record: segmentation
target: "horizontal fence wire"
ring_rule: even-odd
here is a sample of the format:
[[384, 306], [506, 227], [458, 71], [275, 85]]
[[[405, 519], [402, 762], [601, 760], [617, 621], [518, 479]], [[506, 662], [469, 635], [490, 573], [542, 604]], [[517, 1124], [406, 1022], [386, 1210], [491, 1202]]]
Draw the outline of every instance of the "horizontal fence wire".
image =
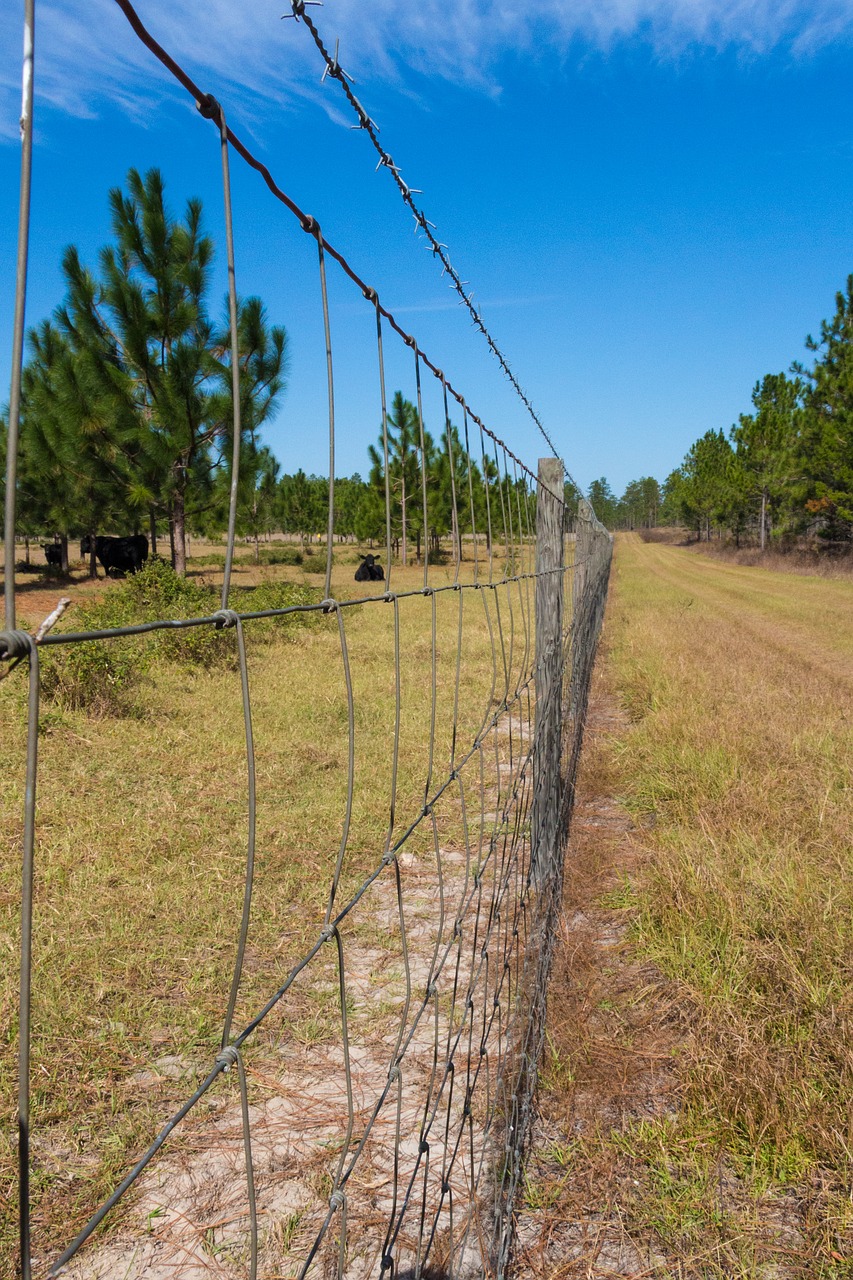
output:
[[[202, 616], [36, 635], [15, 626], [15, 451], [10, 419], [5, 547], [7, 627], [0, 635], [0, 662], [28, 668], [28, 694], [21, 702], [26, 748], [22, 849], [18, 1168], [20, 1274], [94, 1276], [102, 1273], [102, 1248], [124, 1280], [213, 1267], [215, 1274], [368, 1277], [507, 1276], [512, 1265], [514, 1216], [544, 1034], [546, 990], [591, 670], [607, 591], [612, 541], [586, 502], [567, 504], [562, 463], [546, 458], [534, 473], [475, 413], [338, 252], [231, 131], [220, 103], [200, 90], [146, 29], [128, 0], [116, 0], [138, 37], [193, 97], [217, 131], [226, 222], [234, 426], [229, 517], [220, 607]], [[33, 956], [36, 858], [39, 721], [44, 704], [38, 650], [139, 643], [141, 636], [208, 628], [233, 645], [242, 716], [245, 812], [242, 900], [218, 1052], [201, 1068], [199, 1084], [166, 1120], [102, 1203], [89, 1207], [68, 1245], [52, 1256], [31, 1231], [47, 1210], [50, 1181], [31, 1131]], [[327, 377], [330, 473], [324, 591], [317, 602], [256, 610], [231, 608], [240, 429], [235, 255], [228, 157], [231, 148], [260, 173], [269, 188], [316, 240]], [[280, 628], [297, 617], [315, 618], [340, 674], [331, 688], [346, 742], [339, 830], [321, 854], [328, 887], [311, 941], [254, 1013], [244, 995], [252, 936], [261, 773], [257, 766], [258, 708], [252, 686], [254, 630], [264, 621]], [[380, 591], [355, 594], [334, 554], [335, 397], [332, 322], [326, 285], [326, 256], [338, 264], [376, 313], [378, 399], [382, 425], [386, 581]], [[352, 652], [362, 653], [364, 609], [380, 611], [392, 658], [384, 677], [391, 695], [383, 837], [358, 861], [355, 832], [371, 789], [358, 754], [368, 698]], [[383, 343], [389, 331], [412, 351], [418, 434], [414, 503], [420, 523], [419, 565], [407, 565], [406, 532], [391, 491]], [[239, 1244], [228, 1255], [207, 1248], [182, 1204], [186, 1188], [168, 1141], [179, 1126], [192, 1134], [199, 1185], [225, 1182]], [[448, 569], [440, 569], [432, 523], [421, 375], [426, 370], [440, 390], [450, 494]], [[298, 1061], [294, 1053], [273, 1084], [262, 1029], [285, 1035], [304, 992], [332, 1001], [334, 1036]], [[287, 1195], [300, 1193], [299, 1231], [283, 1233], [282, 1173], [271, 1155], [277, 1123], [296, 1167]], [[239, 1089], [211, 1132], [199, 1104], [235, 1068]], [[425, 696], [413, 695], [404, 639], [413, 628], [426, 677]], [[364, 971], [370, 957], [384, 976], [382, 1013], [364, 997]], [[307, 1177], [318, 1147], [307, 1140], [305, 1110], [321, 1128], [322, 1177]], [[32, 90], [34, 9], [27, 7], [24, 82]], [[155, 1174], [158, 1196], [177, 1207], [154, 1232], [150, 1196]], [[105, 1242], [94, 1236], [121, 1203], [126, 1211]], [[19, 253], [17, 286], [22, 327], [27, 255]], [[450, 421], [450, 400], [462, 410], [461, 430]], [[32, 106], [26, 109], [25, 154], [32, 128]], [[17, 375], [19, 388], [23, 345], [16, 336]], [[413, 721], [418, 729], [415, 755], [407, 736]]]

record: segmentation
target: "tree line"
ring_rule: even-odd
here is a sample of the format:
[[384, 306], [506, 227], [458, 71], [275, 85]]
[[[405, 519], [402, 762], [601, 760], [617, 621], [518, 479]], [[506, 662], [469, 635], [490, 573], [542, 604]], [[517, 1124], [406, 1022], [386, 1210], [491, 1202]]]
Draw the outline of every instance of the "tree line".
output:
[[681, 465], [670, 473], [661, 486], [649, 476], [631, 483], [617, 499], [604, 478], [593, 482], [588, 494], [600, 519], [610, 528], [637, 528], [660, 523], [690, 527], [701, 540], [729, 534], [737, 544], [751, 538], [763, 549], [772, 540], [778, 546], [807, 536], [827, 545], [849, 544], [853, 538], [853, 274], [835, 298], [835, 315], [821, 323], [818, 337], [807, 336], [805, 346], [814, 359], [809, 363], [795, 361], [787, 372], [769, 373], [756, 382], [752, 392], [752, 412], [743, 414], [728, 432], [711, 428], [691, 445]]
[[786, 536], [813, 535], [827, 542], [848, 543], [853, 535], [853, 276], [849, 276], [844, 291], [837, 294], [835, 316], [821, 323], [818, 339], [808, 336], [804, 345], [815, 356], [810, 368], [797, 360], [787, 373], [769, 374], [756, 383], [752, 395], [753, 413], [741, 415], [728, 434], [710, 431], [692, 445], [682, 465], [666, 482], [669, 514], [709, 538], [713, 528], [728, 530], [738, 542], [744, 533], [754, 532], [762, 549], [770, 538], [785, 540]]
[[[217, 321], [210, 296], [214, 243], [204, 230], [201, 201], [190, 199], [180, 219], [170, 213], [161, 172], [129, 170], [124, 187], [109, 191], [112, 239], [88, 266], [73, 245], [62, 256], [65, 297], [51, 316], [29, 331], [23, 380], [18, 467], [17, 530], [27, 538], [50, 537], [60, 545], [62, 568], [67, 572], [69, 539], [91, 536], [90, 573], [95, 573], [95, 535], [106, 530], [146, 534], [154, 555], [166, 550], [177, 573], [185, 574], [187, 534], [218, 537], [227, 525], [233, 421], [230, 338], [227, 299]], [[447, 424], [434, 436], [421, 426], [415, 406], [397, 391], [387, 418], [388, 484], [392, 540], [403, 564], [438, 551], [442, 536], [460, 541], [474, 526], [486, 533], [490, 520], [497, 534], [532, 519], [528, 486], [501, 474], [495, 461], [469, 462], [456, 427]], [[278, 531], [305, 539], [326, 532], [328, 478], [285, 473], [260, 434], [286, 392], [289, 342], [284, 327], [272, 324], [259, 297], [238, 299], [238, 343], [242, 433], [237, 515], [237, 533], [256, 542]], [[372, 543], [386, 539], [385, 440], [368, 449], [368, 475], [335, 479], [335, 535]], [[0, 419], [0, 462], [4, 462], [7, 423]], [[424, 547], [424, 497], [431, 548]]]
[[[442, 539], [450, 539], [461, 559], [464, 537], [476, 530], [488, 549], [491, 529], [498, 543], [518, 542], [533, 530], [535, 523], [535, 494], [525, 481], [504, 475], [489, 457], [477, 463], [469, 459], [455, 425], [445, 426], [438, 443], [425, 427], [422, 434], [416, 406], [397, 391], [393, 397], [385, 431], [368, 450], [369, 474], [334, 479], [334, 536], [372, 545], [385, 545], [389, 526], [386, 516], [386, 495], [393, 551], [404, 565], [440, 554]], [[329, 492], [329, 477], [298, 472], [278, 476], [278, 464], [274, 462], [258, 490], [254, 511], [238, 510], [238, 533], [258, 539], [278, 531], [305, 540], [326, 539]], [[214, 513], [209, 532], [218, 533], [223, 526]], [[385, 456], [387, 438], [387, 496]], [[424, 530], [424, 498], [427, 526]]]

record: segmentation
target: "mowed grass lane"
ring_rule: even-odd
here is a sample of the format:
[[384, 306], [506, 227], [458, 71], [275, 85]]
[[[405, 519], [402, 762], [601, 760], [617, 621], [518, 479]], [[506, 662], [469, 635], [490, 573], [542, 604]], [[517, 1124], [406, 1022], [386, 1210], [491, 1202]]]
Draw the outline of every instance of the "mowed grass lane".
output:
[[[656, 1119], [633, 1119], [582, 1143], [584, 1159], [611, 1168], [630, 1156], [630, 1175], [622, 1183], [620, 1213], [632, 1236], [669, 1260], [667, 1275], [840, 1277], [853, 1275], [853, 1214], [850, 1201], [853, 1128], [853, 583], [726, 565], [691, 550], [620, 535], [602, 653], [605, 683], [628, 712], [628, 723], [599, 747], [616, 796], [634, 817], [640, 870], [602, 904], [627, 908], [633, 955], [658, 966], [687, 1030], [673, 1033], [679, 1111]], [[554, 1027], [554, 1056], [571, 1078], [572, 1028]], [[551, 1079], [551, 1102], [573, 1085]], [[556, 1191], [551, 1211], [559, 1217], [561, 1192]]]

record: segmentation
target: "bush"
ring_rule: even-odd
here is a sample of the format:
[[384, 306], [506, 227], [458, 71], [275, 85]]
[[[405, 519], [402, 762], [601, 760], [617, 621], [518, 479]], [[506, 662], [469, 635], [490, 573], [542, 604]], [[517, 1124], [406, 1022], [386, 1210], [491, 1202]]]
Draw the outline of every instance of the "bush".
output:
[[[268, 580], [254, 587], [246, 588], [232, 592], [232, 607], [242, 613], [320, 603], [323, 593], [302, 583]], [[247, 639], [269, 641], [282, 636], [292, 637], [293, 633], [316, 619], [317, 613], [300, 614], [295, 612], [281, 618], [251, 621], [247, 623], [245, 628]]]
[[[163, 660], [185, 667], [236, 667], [236, 648], [232, 640], [212, 625], [181, 629], [149, 632], [136, 636], [91, 641], [43, 650], [42, 683], [45, 694], [66, 706], [91, 710], [103, 714], [128, 715], [135, 711], [134, 694], [147, 673]], [[219, 608], [219, 593], [210, 587], [177, 576], [165, 561], [152, 557], [141, 571], [111, 586], [102, 599], [79, 608], [72, 627], [76, 631], [102, 630], [167, 619], [175, 620], [209, 616]], [[314, 603], [321, 594], [303, 585], [272, 582], [231, 593], [231, 607], [242, 612]], [[268, 639], [301, 626], [310, 615], [293, 614], [284, 619], [253, 623], [246, 630], [247, 640]]]
[[[87, 710], [102, 714], [123, 715], [132, 714], [134, 709], [132, 694], [139, 681], [142, 670], [138, 651], [129, 638], [109, 641], [86, 642], [42, 651], [40, 663], [42, 694], [65, 707]], [[82, 628], [89, 629], [88, 619], [79, 619]]]
[[303, 563], [303, 553], [299, 547], [290, 545], [260, 548], [260, 563], [267, 565], [280, 565], [297, 566]]

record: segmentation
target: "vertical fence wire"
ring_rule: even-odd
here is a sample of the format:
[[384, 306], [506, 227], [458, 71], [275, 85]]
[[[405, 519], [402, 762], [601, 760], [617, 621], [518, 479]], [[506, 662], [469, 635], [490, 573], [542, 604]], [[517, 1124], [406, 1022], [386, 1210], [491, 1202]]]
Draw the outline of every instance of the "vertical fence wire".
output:
[[14, 630], [16, 623], [15, 580], [16, 551], [15, 547], [17, 463], [20, 417], [30, 225], [32, 170], [35, 27], [35, 0], [25, 0], [23, 42], [21, 127], [21, 175], [20, 180], [11, 381], [8, 416], [6, 476], [4, 514], [4, 573], [5, 627], [8, 632]]
[[228, 606], [235, 536], [242, 438], [238, 315], [229, 158], [228, 130], [224, 110], [210, 94], [199, 106], [201, 114], [218, 124], [220, 140], [228, 286], [230, 354], [231, 358], [232, 412], [232, 447], [228, 521], [221, 601], [221, 608], [226, 611]]

